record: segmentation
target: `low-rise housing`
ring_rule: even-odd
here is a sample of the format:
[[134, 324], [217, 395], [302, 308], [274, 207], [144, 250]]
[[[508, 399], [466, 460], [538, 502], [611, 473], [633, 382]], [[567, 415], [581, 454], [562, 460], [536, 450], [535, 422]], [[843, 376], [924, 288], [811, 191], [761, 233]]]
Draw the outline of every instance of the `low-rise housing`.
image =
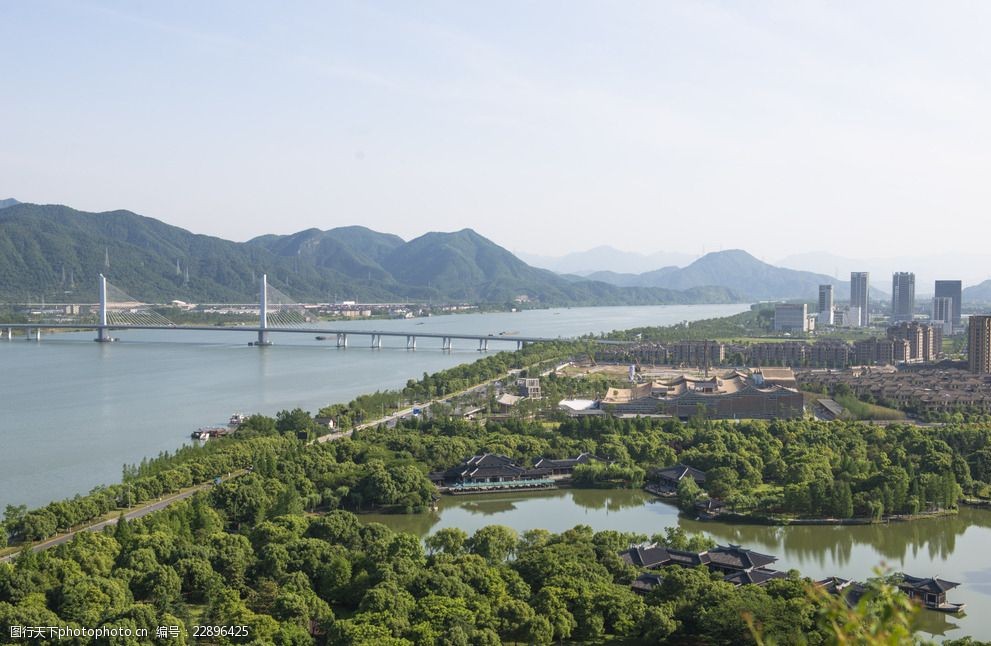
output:
[[636, 384], [629, 388], [610, 388], [601, 402], [603, 408], [616, 415], [663, 415], [687, 419], [701, 413], [711, 419], [784, 418], [802, 417], [804, 404], [802, 396], [797, 390], [766, 382], [761, 373], [749, 374], [733, 370], [721, 376], [702, 378], [685, 375], [666, 381], [658, 381]]
[[873, 400], [881, 404], [912, 411], [918, 414], [927, 414], [962, 411], [991, 412], [991, 376], [973, 374], [965, 370], [955, 368], [905, 367], [901, 369], [863, 366], [837, 371], [805, 370], [797, 371], [796, 376], [803, 388], [811, 390], [834, 392], [839, 385], [843, 385], [859, 398]]

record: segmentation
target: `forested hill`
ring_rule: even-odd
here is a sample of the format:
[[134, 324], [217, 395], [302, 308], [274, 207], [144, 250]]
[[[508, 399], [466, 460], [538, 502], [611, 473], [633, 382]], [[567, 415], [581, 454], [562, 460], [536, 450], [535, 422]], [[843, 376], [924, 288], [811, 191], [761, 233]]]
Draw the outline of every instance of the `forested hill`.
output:
[[196, 234], [126, 210], [90, 214], [60, 205], [14, 203], [0, 210], [0, 301], [95, 301], [99, 272], [136, 299], [162, 303], [177, 299], [192, 302], [251, 302], [256, 298], [258, 277], [266, 272], [270, 284], [295, 298], [306, 301], [355, 300], [464, 301], [482, 303], [505, 303], [521, 295], [545, 305], [600, 305], [734, 302], [737, 296], [726, 288], [695, 287], [684, 291], [653, 287], [619, 287], [596, 281], [571, 281], [523, 262], [501, 247], [469, 229], [451, 233], [430, 233], [409, 241], [354, 225], [328, 230], [311, 229], [290, 235], [267, 235], [242, 243]]

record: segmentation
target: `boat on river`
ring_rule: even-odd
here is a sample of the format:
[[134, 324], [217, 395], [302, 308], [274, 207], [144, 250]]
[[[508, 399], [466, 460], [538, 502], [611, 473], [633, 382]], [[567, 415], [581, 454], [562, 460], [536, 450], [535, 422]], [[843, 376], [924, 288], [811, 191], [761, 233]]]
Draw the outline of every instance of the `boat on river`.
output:
[[247, 416], [239, 412], [236, 412], [230, 416], [228, 423], [229, 427], [235, 428], [247, 420]]

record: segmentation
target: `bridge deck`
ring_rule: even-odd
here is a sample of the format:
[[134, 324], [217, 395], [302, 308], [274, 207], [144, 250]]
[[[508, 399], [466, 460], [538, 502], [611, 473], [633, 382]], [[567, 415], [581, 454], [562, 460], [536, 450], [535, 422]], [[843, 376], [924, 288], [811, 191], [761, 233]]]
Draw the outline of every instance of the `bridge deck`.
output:
[[[318, 328], [239, 326], [224, 327], [218, 326], [120, 325], [79, 324], [71, 323], [0, 323], [0, 329], [59, 329], [119, 331], [124, 330], [151, 330], [249, 332], [257, 334], [261, 332], [324, 335], [370, 336], [406, 338], [410, 337], [516, 343], [526, 343], [576, 341], [580, 339], [572, 337], [542, 337], [511, 335], [497, 335], [443, 332], [369, 330], [362, 330], [331, 328]], [[630, 342], [602, 339], [586, 339], [595, 343], [624, 345]]]

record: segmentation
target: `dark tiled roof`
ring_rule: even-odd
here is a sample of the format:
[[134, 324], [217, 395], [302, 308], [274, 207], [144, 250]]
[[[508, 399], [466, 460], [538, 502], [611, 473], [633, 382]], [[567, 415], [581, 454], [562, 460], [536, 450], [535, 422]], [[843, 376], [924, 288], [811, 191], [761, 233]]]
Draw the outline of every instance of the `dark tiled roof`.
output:
[[737, 585], [751, 584], [756, 585], [764, 585], [769, 581], [775, 579], [783, 579], [787, 578], [787, 574], [780, 571], [768, 568], [757, 568], [752, 570], [735, 572], [726, 576], [724, 581]]
[[830, 594], [842, 596], [849, 607], [855, 607], [867, 590], [866, 586], [856, 581], [848, 580], [833, 576], [822, 580], [816, 581], [815, 585], [822, 588]]
[[670, 559], [668, 565], [679, 565], [683, 567], [695, 567], [701, 565], [707, 565], [709, 561], [707, 553], [700, 553], [677, 550], [668, 550]]
[[541, 458], [533, 465], [538, 468], [546, 468], [550, 469], [559, 468], [570, 468], [582, 464], [587, 464], [594, 460], [596, 461], [601, 460], [586, 452], [574, 458], [557, 459]]
[[926, 592], [936, 594], [945, 592], [960, 585], [959, 583], [947, 581], [937, 578], [923, 578], [913, 577], [906, 574], [902, 574], [903, 580], [899, 585], [900, 588]]
[[816, 586], [824, 589], [825, 592], [832, 594], [836, 594], [843, 590], [852, 584], [854, 582], [838, 577], [832, 576], [815, 582]]
[[504, 455], [492, 454], [483, 454], [471, 457], [463, 463], [444, 472], [445, 478], [454, 479], [466, 477], [480, 478], [485, 477], [511, 477], [522, 476], [526, 470], [515, 464], [512, 459]]
[[631, 587], [634, 591], [644, 593], [650, 592], [653, 588], [660, 585], [663, 581], [663, 576], [658, 573], [647, 572], [640, 575], [631, 585]]
[[686, 476], [690, 476], [698, 482], [705, 483], [705, 472], [683, 464], [679, 464], [674, 466], [665, 468], [658, 471], [656, 475], [669, 480], [679, 481]]
[[726, 547], [720, 545], [708, 551], [709, 561], [716, 566], [741, 570], [748, 570], [763, 567], [777, 561], [777, 557], [759, 553], [732, 544]]
[[654, 545], [638, 546], [632, 547], [628, 550], [619, 554], [624, 561], [634, 566], [651, 568], [664, 566], [668, 564], [670, 560], [669, 550], [664, 547]]

